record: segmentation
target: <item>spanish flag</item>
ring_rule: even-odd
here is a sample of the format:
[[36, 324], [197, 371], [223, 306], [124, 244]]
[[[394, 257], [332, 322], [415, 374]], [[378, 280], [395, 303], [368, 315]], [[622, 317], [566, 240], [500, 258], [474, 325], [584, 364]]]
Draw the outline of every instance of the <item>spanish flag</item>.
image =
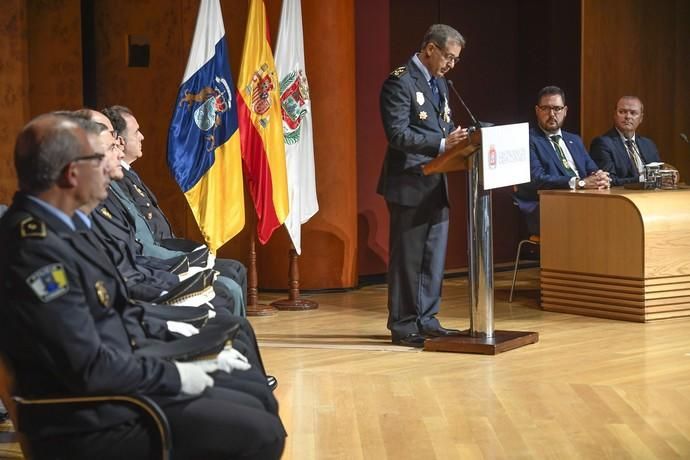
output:
[[214, 252], [243, 229], [245, 221], [243, 184], [239, 135], [235, 89], [229, 66], [224, 27], [219, 0], [201, 0], [193, 41], [184, 76], [177, 96], [175, 109], [169, 130], [167, 160], [172, 174], [184, 193], [199, 227], [210, 250]]
[[270, 45], [268, 26], [263, 0], [250, 0], [250, 4], [237, 92], [238, 110], [243, 163], [245, 175], [258, 217], [257, 231], [259, 240], [263, 245], [267, 242], [276, 228], [283, 224], [289, 212], [287, 188], [286, 165], [280, 98], [280, 86]]

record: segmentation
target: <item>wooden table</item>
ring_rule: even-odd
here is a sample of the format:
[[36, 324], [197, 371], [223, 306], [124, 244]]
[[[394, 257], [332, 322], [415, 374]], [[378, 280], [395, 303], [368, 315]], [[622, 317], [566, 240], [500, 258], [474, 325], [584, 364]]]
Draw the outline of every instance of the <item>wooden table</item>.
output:
[[630, 190], [615, 188], [610, 190], [592, 191], [540, 190], [541, 234], [541, 303], [544, 310], [640, 322], [673, 317], [690, 316], [690, 189], [668, 190]]

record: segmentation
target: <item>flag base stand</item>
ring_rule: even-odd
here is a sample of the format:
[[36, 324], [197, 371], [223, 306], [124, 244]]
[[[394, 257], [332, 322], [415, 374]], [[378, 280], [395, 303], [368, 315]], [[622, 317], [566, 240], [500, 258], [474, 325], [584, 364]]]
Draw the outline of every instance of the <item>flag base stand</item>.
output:
[[424, 345], [424, 351], [432, 351], [462, 353], [471, 353], [489, 355], [493, 355], [538, 342], [540, 335], [536, 332], [506, 331], [498, 330], [494, 331], [493, 337], [477, 336], [470, 335], [470, 330], [465, 330], [463, 334], [458, 336], [442, 337], [433, 338], [425, 340]]
[[294, 311], [298, 311], [311, 310], [318, 309], [318, 303], [310, 300], [297, 298], [299, 299], [285, 299], [272, 302], [271, 305], [279, 310]]
[[271, 305], [279, 310], [296, 311], [312, 310], [318, 308], [318, 302], [300, 298], [299, 285], [299, 276], [298, 255], [293, 245], [289, 252], [289, 268], [288, 272], [289, 294], [288, 299], [285, 299], [272, 302]]
[[270, 316], [274, 315], [279, 311], [271, 305], [261, 304], [256, 304], [254, 305], [247, 305], [246, 310], [247, 316]]
[[260, 304], [258, 300], [258, 277], [256, 263], [256, 251], [255, 236], [253, 232], [250, 237], [249, 260], [249, 265], [247, 268], [247, 278], [248, 282], [247, 291], [247, 295], [246, 316], [270, 316], [275, 314], [279, 311], [271, 305]]

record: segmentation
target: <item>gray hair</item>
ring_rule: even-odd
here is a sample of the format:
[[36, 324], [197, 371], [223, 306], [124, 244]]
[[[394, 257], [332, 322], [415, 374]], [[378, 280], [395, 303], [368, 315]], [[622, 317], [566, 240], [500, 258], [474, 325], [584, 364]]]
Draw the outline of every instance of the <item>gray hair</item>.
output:
[[434, 43], [436, 45], [445, 48], [449, 42], [454, 42], [464, 48], [466, 44], [464, 37], [455, 29], [453, 27], [443, 24], [434, 24], [427, 30], [424, 36], [421, 47], [422, 49], [430, 43]]
[[44, 192], [57, 183], [64, 168], [83, 153], [83, 140], [79, 138], [80, 129], [77, 124], [64, 115], [44, 114], [35, 118], [27, 124], [19, 134], [16, 140], [14, 154], [15, 166], [20, 190], [33, 194]]

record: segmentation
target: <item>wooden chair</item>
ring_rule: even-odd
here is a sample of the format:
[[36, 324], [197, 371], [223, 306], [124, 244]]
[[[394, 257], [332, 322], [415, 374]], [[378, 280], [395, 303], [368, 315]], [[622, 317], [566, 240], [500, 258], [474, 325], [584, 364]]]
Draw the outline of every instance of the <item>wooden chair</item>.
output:
[[13, 371], [8, 361], [4, 355], [0, 354], [0, 396], [10, 416], [25, 459], [31, 459], [31, 450], [28, 437], [19, 431], [18, 416], [19, 418], [18, 408], [22, 406], [53, 405], [86, 405], [108, 403], [124, 404], [135, 408], [145, 416], [152, 420], [160, 437], [159, 441], [161, 449], [160, 456], [161, 460], [169, 460], [171, 456], [172, 445], [171, 432], [166, 416], [154, 401], [144, 395], [118, 395], [75, 397], [63, 397], [36, 399], [30, 399], [17, 396], [14, 392], [15, 379]]

